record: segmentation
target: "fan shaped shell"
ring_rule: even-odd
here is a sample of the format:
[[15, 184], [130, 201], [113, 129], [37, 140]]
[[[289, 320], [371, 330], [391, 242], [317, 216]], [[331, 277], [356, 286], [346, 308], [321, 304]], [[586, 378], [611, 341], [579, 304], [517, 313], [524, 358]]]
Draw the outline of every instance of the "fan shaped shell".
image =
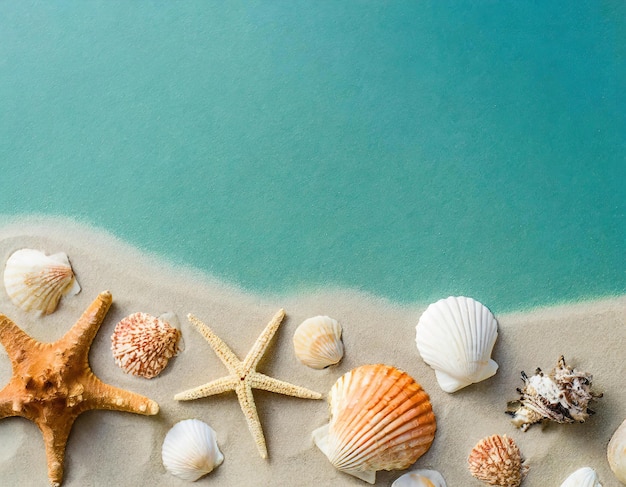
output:
[[172, 427], [165, 437], [162, 448], [162, 460], [166, 470], [173, 475], [185, 480], [194, 481], [209, 473], [223, 462], [224, 457], [218, 447], [215, 432], [210, 426], [203, 422], [195, 419], [182, 420]]
[[167, 365], [169, 360], [177, 354], [180, 331], [162, 320], [146, 313], [137, 312], [126, 317], [117, 324], [111, 337], [112, 344], [111, 348], [116, 365], [120, 367], [127, 373], [148, 378], [152, 378], [158, 375]]
[[344, 348], [341, 338], [342, 330], [341, 325], [335, 320], [327, 316], [318, 316], [305, 320], [296, 330], [293, 339], [294, 349], [296, 356], [301, 363], [315, 369], [322, 369], [338, 363], [343, 358]]
[[447, 487], [446, 483], [442, 475], [438, 471], [432, 470], [419, 469], [407, 473], [401, 476], [392, 483], [391, 487]]
[[596, 473], [592, 468], [588, 467], [584, 467], [577, 470], [569, 476], [567, 478], [561, 485], [561, 487], [602, 487], [599, 481], [598, 477]]
[[343, 375], [333, 386], [329, 394], [331, 418], [328, 424], [314, 431], [313, 436], [315, 443], [337, 469], [373, 484], [377, 470], [406, 469], [428, 450], [433, 441], [436, 429], [435, 417], [427, 394], [409, 375], [391, 366], [378, 364], [360, 366]]
[[504, 435], [492, 435], [481, 440], [471, 451], [468, 460], [468, 466], [471, 474], [476, 478], [490, 485], [501, 487], [519, 487], [527, 473], [528, 469], [514, 440]]
[[61, 297], [65, 294], [76, 294], [81, 290], [77, 282], [66, 254], [61, 252], [48, 256], [43, 252], [32, 249], [22, 249], [13, 253], [7, 261], [4, 273], [4, 282], [6, 291], [14, 304], [25, 311], [37, 311], [43, 314], [50, 314], [55, 310]]
[[618, 480], [626, 485], [626, 419], [623, 422], [613, 434], [607, 448], [607, 456], [610, 467]]
[[498, 364], [490, 358], [497, 336], [497, 321], [487, 307], [471, 298], [463, 297], [448, 297], [430, 305], [422, 315], [416, 327], [416, 342], [418, 350], [424, 361], [434, 369], [439, 386], [446, 392], [454, 392], [473, 383], [479, 382], [492, 376], [497, 372]]

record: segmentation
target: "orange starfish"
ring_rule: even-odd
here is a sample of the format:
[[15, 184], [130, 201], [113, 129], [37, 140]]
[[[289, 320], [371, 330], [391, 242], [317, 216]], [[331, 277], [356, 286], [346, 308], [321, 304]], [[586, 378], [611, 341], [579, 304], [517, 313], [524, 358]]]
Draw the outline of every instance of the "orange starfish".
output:
[[0, 392], [0, 419], [13, 416], [21, 416], [36, 423], [43, 435], [46, 451], [49, 478], [52, 486], [61, 486], [66, 443], [75, 419], [83, 412], [95, 409], [116, 410], [148, 415], [155, 415], [160, 408], [157, 403], [145, 397], [103, 383], [95, 375], [89, 366], [88, 355], [93, 340], [112, 302], [112, 295], [107, 291], [99, 295], [70, 330], [59, 340], [53, 343], [38, 342], [29, 336], [8, 318], [0, 313], [0, 341], [7, 351], [12, 364], [13, 375], [10, 381]]

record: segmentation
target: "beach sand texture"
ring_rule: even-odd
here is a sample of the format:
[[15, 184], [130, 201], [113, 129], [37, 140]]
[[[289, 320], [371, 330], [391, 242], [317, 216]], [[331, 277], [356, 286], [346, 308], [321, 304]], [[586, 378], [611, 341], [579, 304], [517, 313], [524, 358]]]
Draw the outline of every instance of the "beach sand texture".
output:
[[[439, 469], [450, 487], [482, 485], [468, 474], [466, 462], [470, 449], [483, 437], [497, 433], [514, 437], [531, 469], [523, 487], [559, 485], [572, 471], [587, 465], [597, 470], [604, 487], [619, 486], [606, 461], [606, 446], [614, 430], [626, 417], [626, 389], [623, 385], [626, 335], [626, 296], [507, 314], [495, 314], [500, 326], [493, 357], [500, 366], [496, 376], [451, 395], [441, 391], [430, 368], [421, 360], [415, 345], [415, 326], [427, 303], [404, 306], [349, 290], [327, 289], [302, 295], [261, 297], [215, 281], [191, 269], [183, 269], [144, 254], [101, 231], [59, 220], [10, 223], [0, 228], [0, 257], [4, 263], [13, 251], [25, 247], [68, 254], [82, 289], [79, 295], [64, 297], [55, 313], [39, 318], [15, 308], [4, 291], [0, 293], [0, 311], [39, 341], [54, 341], [64, 334], [98, 293], [109, 289], [115, 301], [94, 341], [90, 356], [91, 368], [104, 382], [148, 396], [160, 404], [159, 415], [150, 417], [107, 411], [90, 411], [77, 419], [67, 444], [64, 486], [137, 485], [181, 486], [189, 484], [168, 474], [161, 464], [161, 444], [166, 433], [179, 419], [198, 418], [215, 428], [225, 462], [197, 485], [257, 486], [272, 485], [318, 486], [323, 485], [368, 485], [335, 469], [311, 441], [311, 432], [329, 420], [326, 400], [304, 400], [256, 390], [254, 394], [267, 443], [269, 460], [260, 459], [233, 392], [190, 402], [175, 402], [174, 394], [225, 375], [226, 370], [207, 343], [185, 318], [191, 312], [213, 329], [242, 359], [277, 309], [285, 308], [287, 316], [259, 367], [261, 372], [326, 394], [340, 375], [361, 364], [386, 363], [407, 371], [429, 392], [439, 425], [433, 446], [413, 467]], [[534, 426], [525, 434], [513, 427], [505, 413], [507, 400], [517, 399], [521, 369], [531, 374], [537, 366], [549, 371], [562, 353], [570, 364], [594, 374], [594, 389], [605, 394], [595, 405], [596, 414], [585, 424]], [[158, 378], [148, 380], [127, 375], [113, 363], [109, 339], [118, 320], [138, 310], [156, 315], [173, 311], [179, 319], [185, 347]], [[46, 462], [41, 434], [35, 425], [18, 417], [0, 420], [0, 485], [47, 485]], [[328, 315], [342, 323], [346, 356], [337, 366], [319, 371], [302, 366], [295, 357], [291, 340], [296, 327], [305, 319], [319, 314]], [[12, 372], [5, 350], [0, 351], [0, 383], [6, 384]], [[379, 472], [376, 485], [387, 486], [404, 472]]]

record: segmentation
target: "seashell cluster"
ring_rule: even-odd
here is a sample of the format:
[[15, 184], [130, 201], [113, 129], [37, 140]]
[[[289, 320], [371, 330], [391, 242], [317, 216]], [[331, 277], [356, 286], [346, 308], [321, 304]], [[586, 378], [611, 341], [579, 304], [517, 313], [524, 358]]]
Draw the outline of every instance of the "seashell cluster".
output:
[[391, 487], [447, 487], [443, 476], [438, 472], [434, 470], [418, 469], [405, 474], [401, 476], [392, 483]]
[[602, 487], [599, 481], [598, 477], [596, 473], [593, 469], [588, 467], [584, 467], [579, 469], [573, 473], [562, 483], [560, 487]]
[[317, 316], [308, 319], [301, 323], [295, 332], [293, 339], [295, 354], [299, 361], [305, 365], [315, 369], [322, 369], [338, 363], [343, 358], [344, 348], [341, 338], [342, 330], [341, 325], [335, 320], [326, 316]]
[[162, 448], [162, 462], [167, 471], [175, 476], [188, 481], [195, 481], [209, 473], [222, 463], [224, 458], [217, 444], [215, 431], [208, 425], [200, 420], [188, 419], [179, 422], [172, 427], [165, 437]]
[[80, 287], [76, 279], [66, 254], [61, 252], [48, 256], [43, 252], [32, 249], [22, 249], [13, 253], [6, 262], [4, 274], [4, 282], [6, 291], [13, 303], [20, 308], [26, 311], [37, 311], [45, 315], [52, 313], [56, 308], [61, 297], [66, 294], [76, 294], [80, 291]]
[[581, 372], [566, 365], [564, 358], [561, 355], [555, 368], [547, 376], [538, 368], [533, 376], [529, 377], [522, 371], [521, 376], [524, 383], [523, 389], [517, 389], [521, 396], [520, 400], [509, 403], [509, 409], [507, 413], [511, 415], [513, 424], [525, 431], [533, 424], [546, 420], [562, 423], [584, 422], [588, 419], [589, 415], [594, 413], [588, 406], [591, 401], [602, 396], [591, 391], [592, 375], [586, 372]]
[[468, 465], [471, 475], [487, 484], [502, 487], [518, 487], [528, 472], [528, 467], [524, 463], [519, 449], [513, 440], [505, 435], [492, 435], [481, 440], [471, 451], [468, 460]]
[[178, 342], [180, 338], [180, 331], [162, 320], [145, 313], [137, 312], [126, 317], [117, 324], [111, 337], [112, 344], [111, 348], [115, 362], [126, 373], [147, 378], [156, 377], [166, 367], [169, 360], [178, 353]]
[[613, 435], [607, 447], [607, 457], [610, 467], [618, 480], [626, 485], [626, 419], [618, 428]]
[[332, 387], [329, 396], [331, 417], [330, 423], [312, 432], [315, 443], [337, 469], [373, 484], [377, 470], [406, 469], [428, 450], [433, 441], [436, 429], [435, 417], [427, 393], [409, 375], [391, 366], [378, 364], [360, 366], [344, 374]]
[[430, 305], [422, 315], [416, 327], [416, 343], [419, 352], [424, 361], [434, 369], [438, 383], [445, 392], [451, 393], [469, 385], [487, 379], [496, 373], [499, 365], [490, 357], [497, 338], [497, 321], [487, 307], [471, 298], [463, 297], [448, 297]]

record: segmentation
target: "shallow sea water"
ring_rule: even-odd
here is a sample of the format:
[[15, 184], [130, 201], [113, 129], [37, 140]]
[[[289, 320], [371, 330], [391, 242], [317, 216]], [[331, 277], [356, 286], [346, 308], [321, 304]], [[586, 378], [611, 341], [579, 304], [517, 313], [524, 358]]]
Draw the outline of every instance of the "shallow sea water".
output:
[[0, 8], [0, 213], [62, 215], [106, 229], [134, 245], [260, 293], [300, 292], [331, 285], [354, 288], [402, 302], [426, 302], [455, 293], [475, 296], [497, 312], [625, 293], [626, 181], [625, 8], [622, 2], [481, 3], [435, 2], [170, 2], [163, 4], [141, 2], [57, 2], [3, 3]]

